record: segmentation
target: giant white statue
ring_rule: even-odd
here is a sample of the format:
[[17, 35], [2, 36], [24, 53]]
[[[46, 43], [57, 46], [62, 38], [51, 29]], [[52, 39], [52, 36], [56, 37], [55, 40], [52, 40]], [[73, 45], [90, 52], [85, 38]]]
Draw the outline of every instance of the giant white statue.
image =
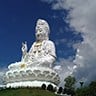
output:
[[48, 84], [52, 83], [53, 85], [57, 85], [59, 82], [59, 77], [57, 73], [52, 69], [52, 65], [53, 65], [56, 58], [55, 47], [54, 43], [50, 40], [49, 39], [50, 30], [49, 25], [47, 22], [47, 21], [40, 19], [39, 18], [36, 24], [36, 28], [35, 31], [36, 29], [35, 37], [36, 35], [36, 40], [32, 45], [32, 46], [28, 52], [27, 47], [27, 42], [23, 43], [22, 44], [22, 58], [20, 62], [13, 63], [8, 66], [8, 70], [9, 69], [6, 73], [5, 78], [5, 80], [7, 87], [11, 87], [26, 86], [40, 86], [44, 83], [48, 85]]

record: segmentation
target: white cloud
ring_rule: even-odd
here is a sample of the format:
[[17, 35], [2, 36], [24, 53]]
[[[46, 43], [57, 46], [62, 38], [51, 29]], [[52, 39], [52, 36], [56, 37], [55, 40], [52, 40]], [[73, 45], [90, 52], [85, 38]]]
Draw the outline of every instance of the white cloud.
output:
[[4, 73], [2, 72], [0, 72], [0, 85], [2, 85], [3, 81], [3, 79]]
[[79, 47], [75, 46], [79, 49], [79, 52], [77, 52], [76, 59], [74, 60], [76, 64], [78, 64], [77, 72], [76, 74], [80, 80], [80, 78], [86, 78], [83, 80], [88, 81], [93, 80], [95, 79], [96, 81], [96, 63], [95, 65], [96, 61], [96, 9], [95, 11], [96, 4], [96, 0], [53, 0], [57, 2], [54, 3], [54, 2], [51, 1], [50, 3], [52, 2], [52, 9], [56, 10], [65, 9], [70, 10], [70, 12], [67, 18], [67, 22], [69, 22], [71, 27], [74, 27], [78, 34], [78, 32], [81, 32], [82, 34], [82, 36], [84, 40], [81, 45], [79, 43]]
[[56, 45], [63, 44], [67, 42], [67, 39], [63, 39], [65, 38], [57, 40], [55, 42]]
[[[76, 73], [79, 79], [85, 78], [87, 80], [84, 82], [89, 82], [91, 80], [96, 80], [96, 73], [95, 75], [96, 71], [95, 70], [96, 66], [95, 61], [96, 63], [96, 31], [95, 33], [96, 29], [96, 12], [95, 8], [96, 4], [96, 0], [91, 0], [93, 1], [87, 0], [66, 0], [66, 3], [63, 5], [67, 5], [64, 7], [68, 9], [72, 8], [68, 17], [70, 17], [71, 18], [69, 22], [70, 22], [70, 26], [75, 27], [75, 29], [77, 32], [81, 32], [83, 33], [82, 35], [84, 39], [84, 40], [80, 46], [79, 44], [79, 52], [77, 52], [76, 59], [75, 58], [75, 63], [77, 63], [79, 67], [78, 68], [77, 73]], [[80, 75], [81, 73], [81, 77]]]
[[7, 69], [8, 68], [0, 68], [0, 85], [4, 84], [4, 75]]
[[65, 87], [64, 86], [64, 80], [67, 76], [72, 75], [73, 71], [75, 71], [74, 67], [76, 67], [76, 65], [73, 65], [75, 64], [71, 62], [70, 59], [66, 59], [68, 60], [61, 58], [60, 58], [58, 62], [56, 62], [57, 67], [56, 65], [54, 68], [58, 73], [60, 77], [60, 81], [61, 81], [59, 86]]

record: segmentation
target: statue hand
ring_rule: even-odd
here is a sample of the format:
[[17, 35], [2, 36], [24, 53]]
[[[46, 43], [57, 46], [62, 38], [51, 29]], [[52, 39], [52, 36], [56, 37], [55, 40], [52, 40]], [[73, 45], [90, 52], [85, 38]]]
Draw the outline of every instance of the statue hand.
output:
[[22, 59], [20, 59], [24, 61], [25, 56], [26, 58], [27, 52], [27, 42], [23, 43], [22, 44], [22, 49], [21, 47], [22, 51]]
[[22, 50], [23, 54], [25, 52], [27, 52], [27, 42], [25, 40], [25, 43], [22, 43]]

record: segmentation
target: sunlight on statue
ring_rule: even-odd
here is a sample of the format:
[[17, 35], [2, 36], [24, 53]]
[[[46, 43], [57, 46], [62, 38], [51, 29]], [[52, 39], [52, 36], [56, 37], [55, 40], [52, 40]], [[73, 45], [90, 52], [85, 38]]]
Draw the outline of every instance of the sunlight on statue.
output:
[[21, 47], [22, 53], [22, 57], [20, 62], [11, 63], [8, 67], [9, 70], [7, 71], [5, 75], [5, 79], [6, 85], [8, 88], [11, 87], [16, 88], [14, 87], [19, 87], [23, 86], [24, 87], [28, 86], [33, 87], [38, 87], [36, 86], [40, 87], [40, 86], [45, 83], [48, 87], [48, 84], [52, 84], [55, 87], [59, 84], [60, 80], [58, 73], [52, 68], [52, 66], [56, 58], [55, 49], [54, 43], [50, 40], [49, 39], [50, 29], [48, 24], [45, 20], [39, 19], [36, 24], [36, 29], [35, 27], [36, 34], [35, 32], [36, 40], [35, 42], [34, 42], [28, 52], [27, 43], [27, 42], [22, 43], [22, 49]]
[[37, 66], [48, 67], [52, 67], [52, 65], [55, 60], [56, 56], [55, 51], [55, 47], [53, 42], [49, 40], [49, 36], [50, 30], [48, 23], [44, 20], [40, 19], [37, 21], [36, 27], [36, 31], [35, 36], [36, 36], [36, 40], [33, 44], [28, 53], [27, 50], [27, 44], [26, 42], [21, 45], [23, 45], [22, 48], [22, 61], [27, 63], [28, 65], [28, 66], [32, 67], [30, 66]]

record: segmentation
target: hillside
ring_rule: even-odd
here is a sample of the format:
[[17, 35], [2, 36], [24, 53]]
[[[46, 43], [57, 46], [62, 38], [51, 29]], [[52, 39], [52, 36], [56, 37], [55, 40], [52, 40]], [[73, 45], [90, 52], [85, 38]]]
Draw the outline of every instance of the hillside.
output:
[[19, 88], [15, 89], [6, 89], [0, 90], [0, 96], [57, 96], [52, 92], [47, 91], [49, 90], [43, 90], [39, 88]]

